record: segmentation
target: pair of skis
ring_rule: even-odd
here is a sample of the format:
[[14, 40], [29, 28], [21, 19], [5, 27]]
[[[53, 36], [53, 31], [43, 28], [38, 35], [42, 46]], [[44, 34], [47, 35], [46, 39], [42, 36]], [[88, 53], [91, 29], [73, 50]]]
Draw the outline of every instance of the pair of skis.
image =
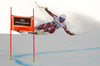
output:
[[[44, 30], [41, 30], [34, 32], [34, 34], [39, 35], [45, 33]], [[26, 34], [26, 32], [29, 34], [33, 34], [33, 32], [25, 31], [16, 31], [21, 34]]]
[[[44, 30], [41, 30], [34, 32], [34, 34], [39, 35], [45, 33]], [[28, 32], [28, 34], [33, 34], [33, 32]]]

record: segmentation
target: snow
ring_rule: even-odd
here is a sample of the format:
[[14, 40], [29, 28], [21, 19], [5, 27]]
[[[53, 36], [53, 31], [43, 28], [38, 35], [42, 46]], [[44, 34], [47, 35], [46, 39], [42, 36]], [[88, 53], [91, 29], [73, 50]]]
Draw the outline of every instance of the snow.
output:
[[[8, 0], [2, 0], [4, 1], [0, 1], [0, 19], [1, 17], [0, 26], [0, 65], [3, 66], [62, 66], [100, 66], [100, 35], [99, 37], [100, 31], [100, 21], [99, 16], [100, 18], [99, 11], [100, 13], [99, 4], [99, 0], [74, 0], [50, 0]], [[54, 34], [48, 34], [48, 33], [41, 35], [35, 35], [35, 40], [36, 54], [36, 58], [35, 56], [36, 61], [34, 63], [33, 60], [33, 50], [32, 39], [33, 35], [24, 34], [22, 35], [14, 31], [12, 31], [13, 35], [12, 34], [13, 41], [12, 39], [13, 47], [13, 54], [12, 61], [10, 61], [10, 34], [9, 36], [10, 30], [10, 7], [12, 7], [13, 13], [12, 13], [13, 15], [26, 16], [32, 16], [32, 11], [34, 7], [35, 13], [35, 26], [43, 23], [50, 22], [53, 18], [49, 15], [47, 14], [43, 8], [39, 8], [36, 4], [35, 2], [36, 2], [41, 6], [48, 7], [48, 9], [52, 11], [55, 14], [59, 16], [59, 15], [63, 13], [66, 14], [67, 17], [66, 22], [68, 29], [72, 32], [76, 33], [76, 35], [75, 36], [71, 36], [65, 33], [65, 32], [62, 28], [57, 30]]]

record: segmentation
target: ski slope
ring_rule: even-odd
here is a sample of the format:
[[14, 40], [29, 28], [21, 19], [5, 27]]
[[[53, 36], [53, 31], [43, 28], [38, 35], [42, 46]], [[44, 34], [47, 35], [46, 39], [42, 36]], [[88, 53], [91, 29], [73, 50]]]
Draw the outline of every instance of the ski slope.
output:
[[[47, 0], [49, 1], [41, 0], [8, 0], [2, 0], [4, 1], [0, 1], [0, 9], [1, 7], [0, 14], [1, 21], [0, 24], [0, 65], [3, 66], [62, 66], [100, 66], [100, 35], [99, 37], [100, 31], [100, 18], [99, 20], [100, 15], [98, 15], [100, 11], [99, 8], [99, 0], [91, 0], [93, 1], [87, 0], [64, 0]], [[48, 34], [48, 33], [41, 35], [35, 35], [35, 39], [36, 55], [36, 60], [34, 64], [33, 61], [33, 56], [32, 39], [32, 35], [25, 34], [21, 35], [18, 33], [14, 31], [13, 32], [13, 42], [12, 40], [13, 46], [13, 57], [11, 62], [10, 59], [10, 34], [9, 36], [10, 30], [10, 7], [12, 7], [13, 11], [13, 13], [11, 14], [22, 16], [32, 16], [32, 10], [34, 7], [35, 13], [35, 26], [40, 24], [52, 21], [53, 18], [49, 15], [46, 13], [44, 9], [38, 7], [35, 2], [36, 2], [41, 6], [48, 7], [48, 9], [52, 11], [55, 14], [59, 16], [59, 15], [63, 13], [67, 15], [66, 24], [67, 26], [70, 31], [76, 33], [76, 35], [75, 36], [71, 36], [65, 33], [65, 31], [61, 28], [57, 30], [54, 34]], [[60, 7], [59, 5], [60, 3]]]

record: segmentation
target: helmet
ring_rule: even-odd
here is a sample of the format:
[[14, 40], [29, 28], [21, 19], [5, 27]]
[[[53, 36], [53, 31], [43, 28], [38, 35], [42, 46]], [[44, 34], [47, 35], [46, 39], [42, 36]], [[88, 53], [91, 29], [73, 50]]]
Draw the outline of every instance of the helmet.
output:
[[64, 22], [66, 18], [67, 17], [63, 14], [59, 16], [59, 18], [60, 22]]
[[61, 14], [60, 16], [61, 18], [66, 19], [66, 15], [65, 14]]

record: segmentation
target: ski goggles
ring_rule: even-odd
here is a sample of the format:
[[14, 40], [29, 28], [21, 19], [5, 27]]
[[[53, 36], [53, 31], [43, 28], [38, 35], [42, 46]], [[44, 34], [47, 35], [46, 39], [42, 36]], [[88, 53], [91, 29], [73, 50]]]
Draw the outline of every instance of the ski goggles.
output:
[[66, 20], [60, 17], [61, 22], [62, 21], [64, 21]]

